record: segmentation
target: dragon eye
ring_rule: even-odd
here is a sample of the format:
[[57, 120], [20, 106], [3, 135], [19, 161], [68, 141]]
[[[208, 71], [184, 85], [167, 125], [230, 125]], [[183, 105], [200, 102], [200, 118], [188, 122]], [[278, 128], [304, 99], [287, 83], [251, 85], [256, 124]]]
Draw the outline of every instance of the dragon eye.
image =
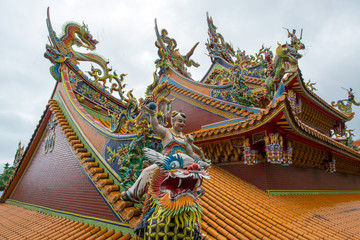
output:
[[174, 161], [170, 163], [170, 168], [172, 169], [176, 169], [180, 167], [180, 165], [179, 161]]

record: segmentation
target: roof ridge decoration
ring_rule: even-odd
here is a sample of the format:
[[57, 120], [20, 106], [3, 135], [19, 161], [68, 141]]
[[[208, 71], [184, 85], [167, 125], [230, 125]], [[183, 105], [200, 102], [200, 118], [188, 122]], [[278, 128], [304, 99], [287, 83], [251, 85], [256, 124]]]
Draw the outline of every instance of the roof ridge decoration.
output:
[[249, 72], [244, 66], [247, 62], [246, 60], [239, 63], [235, 63], [235, 65], [229, 70], [223, 68], [223, 72], [216, 77], [213, 81], [229, 82], [233, 82], [232, 87], [224, 89], [213, 89], [211, 92], [211, 97], [219, 99], [236, 103], [241, 105], [253, 107], [259, 107], [258, 101], [258, 97], [252, 92], [250, 87], [246, 85], [245, 81], [243, 77], [245, 72]]
[[188, 78], [191, 78], [191, 74], [187, 71], [187, 67], [191, 67], [192, 66], [197, 67], [201, 66], [199, 64], [190, 58], [195, 50], [199, 42], [196, 43], [189, 52], [185, 55], [181, 55], [178, 48], [176, 50], [177, 44], [175, 39], [168, 37], [168, 33], [166, 29], [162, 29], [160, 35], [158, 28], [156, 18], [155, 21], [155, 31], [157, 38], [155, 45], [158, 49], [158, 55], [160, 58], [155, 61], [156, 68], [160, 68], [160, 74], [166, 72], [164, 71], [172, 65], [179, 73]]
[[313, 92], [318, 90], [316, 89], [318, 88], [313, 87], [318, 83], [314, 82], [311, 82], [311, 79], [309, 79], [305, 86], [308, 87], [306, 88]]
[[211, 59], [213, 63], [215, 59], [220, 57], [232, 65], [234, 62], [232, 58], [236, 56], [234, 51], [231, 42], [230, 44], [225, 41], [222, 35], [222, 34], [216, 32], [217, 27], [214, 25], [212, 17], [209, 17], [208, 11], [207, 13], [208, 33], [209, 37], [206, 44], [205, 44], [211, 58]]
[[341, 143], [342, 143], [350, 148], [354, 149], [354, 150], [358, 151], [357, 147], [358, 146], [354, 145], [354, 141], [353, 137], [355, 136], [353, 132], [355, 130], [351, 129], [348, 129], [347, 126], [346, 124], [344, 130], [340, 133], [332, 132], [332, 137], [336, 137], [333, 139]]
[[[272, 51], [269, 49], [272, 47], [264, 47], [264, 45], [261, 45], [263, 46], [259, 49], [258, 53], [255, 53], [255, 56], [251, 55], [246, 55], [246, 54], [245, 50], [241, 51], [240, 49], [237, 50], [235, 63], [240, 63], [238, 62], [246, 61], [246, 67], [253, 67], [257, 65], [262, 65], [262, 67], [266, 66], [266, 62], [270, 62], [271, 58], [272, 60], [273, 55]], [[265, 70], [261, 69], [258, 73], [261, 78], [265, 78], [263, 75]]]
[[[109, 61], [107, 61], [102, 57], [94, 53], [82, 53], [74, 50], [72, 46], [82, 47], [91, 51], [95, 50], [98, 41], [93, 38], [89, 31], [88, 26], [83, 23], [82, 25], [72, 22], [68, 22], [64, 27], [64, 32], [59, 39], [56, 34], [51, 25], [49, 7], [47, 10], [47, 17], [46, 21], [49, 34], [49, 44], [46, 44], [46, 52], [44, 53], [44, 57], [50, 60], [54, 65], [50, 67], [50, 73], [57, 81], [61, 82], [60, 67], [62, 62], [72, 66], [80, 75], [104, 92], [108, 94], [107, 89], [109, 89], [111, 93], [118, 92], [121, 101], [127, 102], [129, 99], [124, 96], [124, 90], [125, 84], [122, 84], [126, 74], [117, 75], [117, 73], [108, 67]], [[89, 79], [78, 67], [79, 61], [85, 61], [97, 64], [100, 68], [96, 68], [92, 65], [91, 69], [88, 73], [93, 79]], [[111, 83], [111, 87], [106, 86], [107, 83]]]
[[278, 43], [278, 48], [277, 46], [275, 57], [271, 60], [270, 56], [266, 58], [268, 66], [266, 72], [267, 77], [265, 81], [266, 96], [269, 100], [274, 94], [275, 96], [276, 91], [280, 85], [284, 76], [286, 75], [286, 73], [296, 72], [297, 68], [298, 60], [303, 56], [297, 51], [305, 48], [305, 45], [301, 43], [301, 45], [290, 45], [286, 43], [282, 45]]
[[[260, 106], [264, 107], [273, 100], [274, 96], [283, 81], [285, 85], [285, 78], [288, 78], [289, 74], [298, 72], [298, 60], [303, 56], [297, 51], [305, 49], [305, 45], [301, 42], [302, 36], [302, 31], [299, 39], [296, 35], [296, 29], [291, 33], [287, 28], [288, 35], [291, 39], [291, 43], [279, 44], [274, 55], [270, 48], [263, 45], [259, 51], [255, 56], [251, 55], [246, 55], [244, 51], [238, 50], [235, 55], [231, 45], [225, 42], [221, 34], [216, 32], [216, 28], [213, 23], [212, 19], [207, 13], [209, 39], [206, 45], [214, 63], [214, 58], [220, 58], [230, 63], [230, 67], [223, 67], [222, 70], [215, 70], [211, 76], [206, 82], [207, 84], [218, 85], [225, 85], [237, 82], [231, 76], [231, 72], [238, 65], [240, 65], [242, 69], [247, 70], [242, 74], [242, 78], [249, 77], [256, 77], [265, 80], [261, 87], [251, 89], [250, 94], [255, 96], [256, 94], [257, 104], [253, 106]], [[223, 99], [227, 101], [231, 101], [229, 94], [230, 90], [230, 87], [222, 90], [215, 90], [213, 97]], [[234, 66], [232, 70], [228, 70], [227, 68], [232, 68], [232, 64]], [[237, 101], [233, 101], [240, 104], [244, 104]], [[231, 57], [236, 58], [235, 62]], [[249, 88], [245, 83], [244, 85]]]
[[351, 87], [348, 91], [348, 89], [342, 88], [345, 89], [348, 93], [348, 99], [338, 100], [336, 104], [335, 101], [332, 101], [331, 104], [332, 107], [338, 107], [339, 110], [343, 113], [347, 115], [354, 115], [354, 113], [352, 110], [352, 104], [354, 104], [356, 106], [360, 106], [360, 102], [356, 102], [355, 99], [354, 93]]
[[[137, 103], [137, 99], [131, 96], [130, 101], [127, 108], [119, 114], [115, 113], [108, 115], [111, 116], [111, 132], [119, 132], [124, 126], [127, 133], [131, 132], [138, 131], [138, 135], [144, 131], [148, 131], [148, 127], [146, 123], [148, 115], [144, 113], [142, 106], [147, 104], [150, 102], [156, 102], [156, 116], [163, 126], [167, 126], [168, 122], [166, 116], [171, 110], [171, 103], [174, 99], [171, 100], [167, 98], [171, 91], [168, 88], [168, 82], [166, 81], [157, 86], [159, 80], [158, 76], [155, 70], [154, 76], [154, 80], [153, 84], [149, 85], [146, 90], [146, 96], [145, 100], [141, 99], [139, 105]], [[135, 116], [134, 113], [136, 112], [140, 113]]]

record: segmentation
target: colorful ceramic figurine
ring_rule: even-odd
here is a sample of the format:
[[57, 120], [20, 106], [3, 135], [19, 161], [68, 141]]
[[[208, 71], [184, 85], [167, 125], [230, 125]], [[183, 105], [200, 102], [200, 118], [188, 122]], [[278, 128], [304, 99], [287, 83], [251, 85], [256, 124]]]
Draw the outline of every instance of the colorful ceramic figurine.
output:
[[135, 234], [139, 237], [146, 240], [167, 239], [200, 240], [202, 239], [200, 231], [202, 211], [197, 199], [204, 193], [203, 189], [200, 189], [203, 179], [208, 179], [205, 167], [208, 164], [202, 161], [197, 161], [183, 153], [178, 153], [171, 155], [163, 155], [151, 149], [144, 148], [144, 153], [147, 159], [154, 164], [153, 172], [150, 177], [148, 193], [145, 200], [142, 214], [139, 223], [135, 229]]
[[201, 160], [199, 156], [194, 153], [190, 142], [182, 132], [185, 125], [186, 119], [185, 114], [174, 111], [171, 117], [171, 128], [166, 128], [158, 123], [156, 116], [156, 106], [151, 102], [148, 106], [144, 106], [144, 111], [149, 114], [150, 123], [153, 130], [157, 135], [161, 137], [163, 148], [162, 154], [147, 148], [144, 149], [144, 153], [147, 159], [153, 164], [142, 171], [142, 173], [132, 187], [122, 194], [123, 199], [129, 201], [139, 202], [146, 191], [147, 193], [142, 214], [138, 225], [135, 230], [136, 234], [140, 237], [146, 239], [157, 239], [161, 236], [178, 236], [174, 239], [201, 239], [200, 228], [201, 214], [201, 209], [197, 202], [198, 197], [204, 194], [204, 190], [200, 188], [203, 178], [208, 178], [206, 174], [206, 170], [209, 166], [209, 164]]
[[[171, 118], [171, 128], [167, 128], [159, 124], [159, 123], [156, 117], [156, 107], [152, 106], [156, 103], [151, 103], [147, 106], [143, 106], [145, 112], [149, 113], [150, 124], [155, 134], [162, 138], [161, 139], [162, 144], [163, 148], [162, 154], [167, 155], [172, 155], [178, 153], [185, 153], [199, 163], [201, 157], [194, 153], [191, 145], [185, 136], [182, 132], [184, 128], [186, 121], [186, 116], [184, 113], [173, 111]], [[128, 201], [139, 202], [147, 190], [148, 184], [149, 179], [154, 170], [158, 166], [154, 164], [144, 169], [139, 177], [132, 187], [122, 194], [123, 199]], [[205, 167], [209, 166], [207, 163], [203, 162]]]

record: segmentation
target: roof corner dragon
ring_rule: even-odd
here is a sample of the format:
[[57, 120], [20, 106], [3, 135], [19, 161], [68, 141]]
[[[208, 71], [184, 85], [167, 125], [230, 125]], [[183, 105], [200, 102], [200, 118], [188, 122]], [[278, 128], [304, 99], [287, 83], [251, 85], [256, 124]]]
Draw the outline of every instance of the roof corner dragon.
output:
[[126, 86], [122, 84], [125, 74], [116, 75], [116, 71], [112, 72], [112, 68], [108, 68], [109, 61], [104, 60], [102, 57], [94, 53], [84, 53], [74, 50], [74, 46], [80, 47], [92, 51], [94, 51], [98, 42], [91, 34], [86, 24], [84, 22], [82, 25], [72, 22], [67, 23], [64, 27], [64, 31], [60, 38], [58, 37], [52, 27], [50, 19], [49, 8], [47, 10], [47, 17], [46, 21], [49, 34], [49, 40], [50, 44], [46, 44], [46, 52], [44, 53], [44, 57], [50, 60], [54, 65], [49, 68], [52, 75], [57, 81], [61, 81], [60, 67], [62, 62], [70, 64], [85, 78], [87, 78], [83, 72], [77, 67], [80, 61], [86, 61], [94, 63], [101, 67], [99, 68], [92, 66], [91, 71], [88, 72], [92, 79], [91, 79], [95, 85], [100, 85], [103, 90], [110, 87], [105, 86], [107, 82], [111, 82], [110, 92], [117, 91], [119, 94], [121, 100], [127, 100], [123, 93], [122, 89]]
[[286, 73], [295, 72], [297, 69], [298, 60], [303, 56], [297, 51], [305, 49], [305, 45], [301, 42], [302, 36], [302, 31], [299, 39], [296, 35], [296, 30], [294, 29], [292, 33], [287, 29], [288, 33], [288, 37], [292, 40], [290, 44], [287, 43], [283, 44], [278, 43], [278, 48], [277, 46], [275, 57], [272, 57], [270, 54], [266, 60], [267, 64], [266, 75], [267, 77], [264, 84], [266, 91], [266, 97], [270, 98], [274, 95], [282, 80]]

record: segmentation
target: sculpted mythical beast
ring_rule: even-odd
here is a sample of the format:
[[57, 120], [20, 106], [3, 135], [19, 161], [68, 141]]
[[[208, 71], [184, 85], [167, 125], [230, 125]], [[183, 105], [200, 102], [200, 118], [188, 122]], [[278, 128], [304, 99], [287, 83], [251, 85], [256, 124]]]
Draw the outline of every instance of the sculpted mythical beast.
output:
[[267, 69], [267, 77], [265, 81], [266, 94], [267, 98], [271, 98], [281, 81], [285, 73], [288, 72], [295, 71], [299, 59], [303, 56], [297, 51], [305, 49], [305, 45], [301, 42], [302, 36], [298, 39], [295, 34], [297, 32], [294, 30], [292, 34], [288, 31], [291, 38], [291, 43], [289, 44], [287, 43], [282, 45], [278, 43], [278, 47], [277, 47], [275, 56], [273, 59], [271, 53], [265, 58], [268, 66]]
[[148, 191], [144, 204], [143, 211], [138, 226], [134, 229], [137, 237], [148, 240], [157, 239], [166, 239], [201, 240], [200, 228], [202, 211], [198, 203], [198, 198], [203, 194], [203, 190], [200, 189], [203, 179], [209, 179], [206, 170], [209, 164], [200, 160], [196, 161], [192, 158], [185, 154], [181, 153], [170, 155], [164, 155], [148, 148], [144, 148], [144, 153], [147, 159], [158, 166], [154, 171], [150, 179]]

